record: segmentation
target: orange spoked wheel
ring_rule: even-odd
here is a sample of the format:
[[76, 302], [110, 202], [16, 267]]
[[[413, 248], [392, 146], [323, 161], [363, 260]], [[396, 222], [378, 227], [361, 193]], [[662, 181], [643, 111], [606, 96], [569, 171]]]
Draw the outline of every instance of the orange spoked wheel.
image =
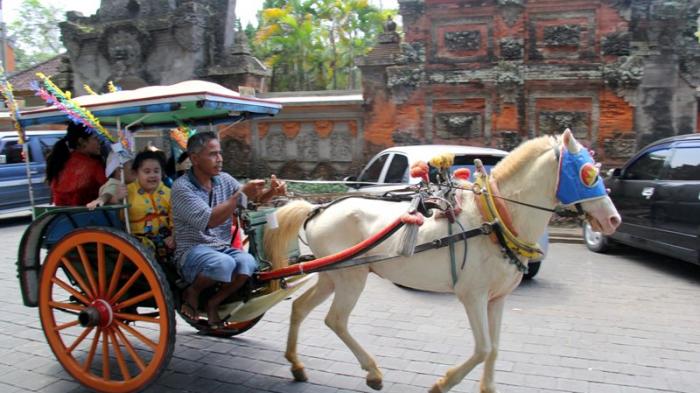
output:
[[175, 339], [175, 327], [173, 299], [163, 270], [148, 257], [148, 252], [135, 239], [124, 233], [110, 228], [94, 228], [74, 231], [57, 243], [49, 253], [42, 267], [39, 292], [39, 308], [42, 326], [50, 347], [61, 364], [78, 382], [96, 391], [113, 393], [139, 391], [154, 381], [167, 365], [171, 357]]

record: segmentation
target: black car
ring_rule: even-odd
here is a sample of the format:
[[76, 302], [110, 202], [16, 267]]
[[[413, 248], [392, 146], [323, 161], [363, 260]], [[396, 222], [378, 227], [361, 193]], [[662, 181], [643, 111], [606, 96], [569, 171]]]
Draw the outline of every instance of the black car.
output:
[[592, 230], [589, 224], [585, 224], [583, 230], [585, 242], [589, 249], [596, 252], [605, 252], [611, 242], [617, 242], [673, 257], [700, 265], [700, 134], [687, 134], [660, 140], [644, 148], [621, 168], [615, 169], [605, 181], [606, 185], [610, 190], [610, 196], [622, 218], [622, 224], [612, 236], [605, 236]]

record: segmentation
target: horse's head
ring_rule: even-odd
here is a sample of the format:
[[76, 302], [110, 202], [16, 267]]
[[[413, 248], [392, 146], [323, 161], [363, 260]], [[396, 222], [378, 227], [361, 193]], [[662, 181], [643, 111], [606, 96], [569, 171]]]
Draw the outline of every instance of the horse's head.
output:
[[562, 145], [560, 153], [556, 197], [564, 206], [577, 205], [585, 212], [589, 221], [594, 229], [607, 235], [612, 234], [621, 223], [620, 215], [608, 195], [602, 179], [599, 175], [599, 167], [587, 149], [583, 148], [576, 140], [568, 128], [561, 136]]

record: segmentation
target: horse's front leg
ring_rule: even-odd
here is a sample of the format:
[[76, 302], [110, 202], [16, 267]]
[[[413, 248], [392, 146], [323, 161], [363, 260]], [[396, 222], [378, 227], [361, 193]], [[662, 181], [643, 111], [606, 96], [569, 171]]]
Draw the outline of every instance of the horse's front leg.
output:
[[460, 300], [463, 304], [466, 310], [475, 341], [474, 352], [467, 361], [448, 370], [444, 376], [439, 379], [433, 386], [429, 393], [444, 393], [448, 391], [457, 384], [476, 366], [485, 360], [491, 352], [491, 341], [489, 336], [489, 332], [487, 312], [487, 303], [486, 294], [475, 297], [460, 296]]
[[329, 311], [325, 320], [326, 325], [337, 334], [337, 335], [353, 353], [363, 369], [367, 371], [366, 384], [373, 389], [380, 390], [383, 386], [383, 376], [377, 365], [375, 358], [364, 349], [351, 335], [348, 330], [348, 324], [349, 316], [366, 284], [368, 269], [364, 268], [358, 268], [354, 269], [347, 269], [343, 271], [334, 272], [335, 295]]
[[491, 341], [491, 351], [485, 359], [484, 369], [481, 382], [480, 393], [497, 393], [496, 385], [494, 380], [495, 362], [497, 357], [499, 344], [501, 324], [505, 302], [505, 296], [504, 296], [491, 300], [488, 305], [488, 312], [489, 330]]
[[332, 282], [328, 276], [321, 273], [316, 284], [293, 302], [285, 357], [291, 364], [291, 370], [294, 377], [295, 381], [303, 382], [307, 380], [303, 363], [298, 359], [297, 346], [299, 329], [302, 322], [312, 310], [324, 301], [332, 293], [334, 288]]

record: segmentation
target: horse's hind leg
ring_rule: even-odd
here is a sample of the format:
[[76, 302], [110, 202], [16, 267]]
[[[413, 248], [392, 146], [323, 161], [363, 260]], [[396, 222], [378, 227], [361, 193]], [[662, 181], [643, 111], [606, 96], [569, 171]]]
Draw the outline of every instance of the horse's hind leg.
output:
[[333, 283], [326, 274], [321, 273], [316, 284], [293, 302], [288, 336], [287, 347], [285, 354], [286, 359], [292, 364], [291, 370], [295, 381], [306, 382], [307, 378], [303, 363], [298, 359], [297, 346], [299, 329], [302, 322], [312, 310], [324, 301], [332, 293], [334, 288]]
[[488, 305], [488, 315], [490, 338], [491, 336], [492, 349], [485, 359], [483, 375], [482, 376], [480, 392], [483, 393], [497, 393], [494, 378], [495, 362], [497, 357], [499, 344], [501, 324], [505, 301], [505, 296], [501, 297], [490, 301]]
[[335, 295], [332, 304], [325, 320], [326, 325], [331, 328], [353, 353], [363, 369], [367, 371], [366, 384], [373, 389], [378, 390], [383, 388], [382, 374], [377, 365], [375, 358], [364, 349], [351, 335], [348, 330], [348, 324], [349, 316], [366, 284], [368, 269], [364, 268], [359, 268], [355, 269], [348, 269], [334, 273]]
[[459, 296], [466, 310], [475, 341], [474, 352], [470, 358], [463, 363], [448, 370], [445, 375], [438, 380], [433, 386], [429, 393], [444, 393], [448, 391], [462, 380], [473, 368], [486, 359], [491, 352], [491, 343], [489, 335], [489, 330], [487, 314], [487, 301], [484, 295], [476, 298], [468, 298], [465, 296]]

